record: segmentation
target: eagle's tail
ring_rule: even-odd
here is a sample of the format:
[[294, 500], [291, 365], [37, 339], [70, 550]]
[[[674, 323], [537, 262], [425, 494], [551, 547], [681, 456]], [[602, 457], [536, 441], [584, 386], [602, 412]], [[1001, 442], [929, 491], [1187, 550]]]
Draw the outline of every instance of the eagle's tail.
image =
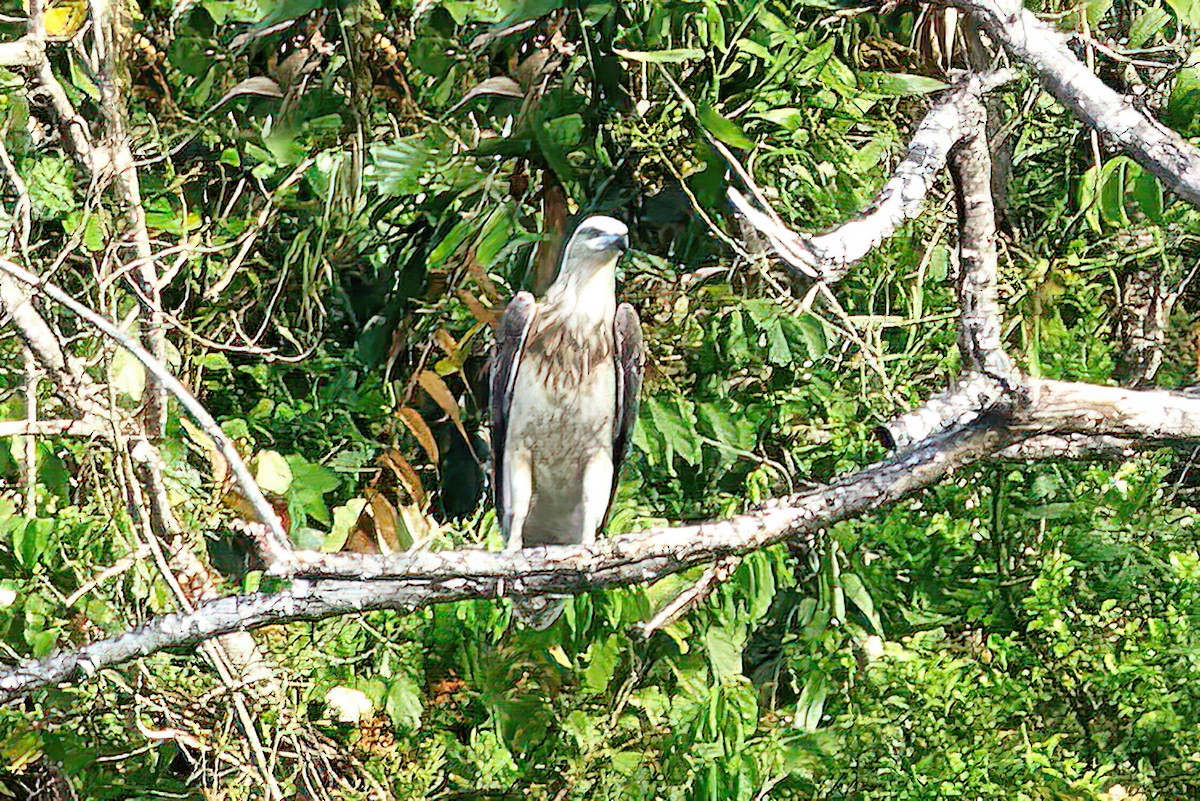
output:
[[544, 630], [550, 627], [561, 615], [566, 604], [566, 600], [561, 598], [554, 598], [538, 597], [540, 598], [513, 599], [513, 609], [514, 615], [525, 627], [537, 630]]

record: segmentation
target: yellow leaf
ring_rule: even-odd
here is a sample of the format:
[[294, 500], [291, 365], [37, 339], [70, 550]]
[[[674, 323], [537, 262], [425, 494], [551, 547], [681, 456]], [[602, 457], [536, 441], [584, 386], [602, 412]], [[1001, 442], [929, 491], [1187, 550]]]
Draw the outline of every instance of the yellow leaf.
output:
[[284, 495], [289, 489], [293, 479], [291, 468], [283, 456], [274, 451], [261, 451], [256, 460], [255, 479], [261, 489], [279, 495]]
[[[43, 8], [43, 20], [47, 39], [51, 41], [68, 41], [74, 38], [84, 26], [88, 19], [88, 5], [87, 0], [52, 0]], [[28, 1], [24, 0], [23, 6], [28, 14]]]

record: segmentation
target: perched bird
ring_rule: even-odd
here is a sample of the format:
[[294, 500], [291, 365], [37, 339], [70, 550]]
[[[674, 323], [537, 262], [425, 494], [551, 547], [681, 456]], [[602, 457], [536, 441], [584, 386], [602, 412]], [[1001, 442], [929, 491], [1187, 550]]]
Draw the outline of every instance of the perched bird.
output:
[[[509, 551], [540, 545], [592, 544], [605, 523], [615, 493], [618, 471], [632, 437], [644, 367], [644, 352], [639, 318], [630, 304], [615, 302], [615, 267], [628, 242], [626, 225], [610, 217], [593, 215], [580, 224], [565, 247], [559, 274], [540, 302], [527, 292], [519, 292], [507, 307], [500, 324], [491, 375], [493, 486], [496, 508]], [[562, 602], [531, 600], [517, 604], [517, 613], [535, 628], [547, 628], [561, 613]]]

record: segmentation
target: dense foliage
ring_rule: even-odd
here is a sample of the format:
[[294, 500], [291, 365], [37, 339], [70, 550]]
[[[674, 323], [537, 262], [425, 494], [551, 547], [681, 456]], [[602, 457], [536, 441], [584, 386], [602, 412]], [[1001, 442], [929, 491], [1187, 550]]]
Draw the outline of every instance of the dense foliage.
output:
[[[487, 458], [481, 390], [491, 322], [512, 290], [546, 285], [569, 215], [609, 211], [630, 221], [634, 249], [623, 263], [620, 292], [642, 312], [649, 354], [644, 404], [610, 528], [725, 516], [881, 458], [872, 428], [946, 385], [957, 369], [951, 284], [954, 212], [943, 187], [927, 210], [819, 300], [743, 242], [723, 199], [725, 171], [700, 131], [739, 149], [784, 216], [808, 231], [837, 224], [868, 203], [960, 54], [942, 52], [955, 18], [943, 10], [902, 5], [885, 11], [813, 1], [357, 3], [325, 8], [313, 0], [199, 0], [128, 5], [129, 117], [149, 228], [169, 283], [171, 362], [237, 441], [305, 547], [358, 550], [501, 546], [478, 461]], [[504, 602], [475, 601], [404, 614], [378, 613], [263, 630], [258, 639], [278, 665], [276, 697], [249, 696], [268, 761], [285, 790], [307, 798], [1057, 798], [1193, 798], [1200, 784], [1200, 550], [1189, 457], [1164, 450], [1122, 461], [987, 464], [875, 516], [834, 526], [813, 552], [777, 547], [749, 556], [703, 605], [646, 638], [638, 625], [700, 574], [694, 570], [647, 587], [580, 596], [547, 633], [519, 629]], [[1109, 153], [1033, 84], [1017, 83], [998, 95], [1014, 166], [1004, 223], [1006, 342], [1031, 374], [1108, 382], [1121, 355], [1110, 321], [1128, 274], [1160, 270], [1180, 295], [1161, 385], [1185, 385], [1196, 369], [1187, 274], [1198, 255], [1197, 216], [1126, 159]], [[199, 653], [172, 651], [0, 708], [0, 798], [264, 798], [231, 694]], [[126, 468], [101, 441], [38, 439], [36, 517], [23, 515], [24, 441], [0, 440], [0, 650], [6, 663], [118, 632], [176, 604], [125, 507]], [[123, 222], [62, 148], [19, 72], [0, 72], [6, 147], [33, 203], [28, 263], [118, 320], [137, 302], [121, 275]], [[1076, 32], [1106, 80], [1131, 89], [1183, 134], [1200, 133], [1193, 5], [1102, 1], [1040, 8]], [[173, 505], [230, 593], [266, 583], [247, 545], [224, 522], [239, 510], [202, 435], [173, 412], [164, 441]], [[142, 398], [141, 368], [64, 315], [75, 348], [128, 407]], [[86, 32], [52, 46], [53, 65], [84, 116], [96, 117], [100, 95], [82, 47]], [[2, 406], [9, 419], [25, 417], [20, 345], [5, 339]], [[1088, 36], [1134, 52], [1135, 60], [1109, 61]], [[41, 387], [42, 417], [59, 413], [52, 387]]]

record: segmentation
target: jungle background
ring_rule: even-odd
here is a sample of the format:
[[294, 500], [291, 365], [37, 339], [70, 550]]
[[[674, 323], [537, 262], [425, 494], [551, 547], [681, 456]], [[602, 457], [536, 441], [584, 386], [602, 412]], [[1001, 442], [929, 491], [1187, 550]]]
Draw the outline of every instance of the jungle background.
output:
[[[545, 287], [572, 222], [589, 213], [615, 213], [632, 228], [618, 291], [641, 312], [649, 357], [641, 417], [610, 525], [615, 532], [728, 515], [880, 459], [874, 427], [945, 386], [955, 374], [952, 197], [944, 178], [923, 215], [866, 258], [821, 301], [747, 242], [724, 198], [725, 165], [705, 142], [711, 135], [740, 152], [783, 216], [806, 232], [837, 225], [870, 202], [932, 98], [963, 59], [961, 26], [945, 8], [786, 0], [675, 2], [358, 2], [185, 0], [120, 4], [127, 123], [167, 313], [168, 361], [235, 439], [303, 548], [369, 551], [502, 545], [478, 464], [487, 457], [483, 388], [492, 323], [514, 290]], [[1092, 462], [988, 462], [878, 514], [832, 527], [813, 550], [777, 546], [743, 558], [702, 604], [647, 637], [640, 626], [703, 571], [694, 569], [651, 586], [579, 596], [548, 632], [521, 630], [505, 602], [480, 601], [266, 628], [255, 635], [271, 662], [269, 691], [228, 686], [196, 651], [175, 649], [0, 708], [0, 798], [269, 798], [264, 768], [285, 796], [303, 798], [865, 798], [1194, 798], [1200, 789], [1200, 563], [1192, 451], [1166, 448]], [[1173, 293], [1161, 370], [1137, 379], [1175, 389], [1196, 380], [1198, 215], [1023, 78], [996, 94], [996, 149], [1011, 154], [1001, 238], [1006, 345], [1029, 374], [1104, 383], [1128, 379], [1117, 319], [1130, 287], [1150, 277]], [[126, 472], [107, 444], [85, 436], [0, 439], [0, 659], [10, 663], [125, 629], [176, 604], [125, 505]], [[138, 305], [116, 204], [72, 158], [21, 70], [0, 70], [5, 157], [25, 187], [5, 183], [5, 225], [17, 226], [19, 194], [30, 199], [26, 263], [117, 321]], [[1187, 1], [1041, 3], [1100, 73], [1185, 135], [1200, 134], [1199, 7]], [[240, 509], [205, 438], [172, 407], [162, 441], [172, 502], [194, 549], [229, 593], [269, 584], [247, 541], [226, 524]], [[85, 119], [102, 117], [106, 98], [87, 52], [87, 11], [69, 1], [46, 10], [52, 66]], [[141, 366], [82, 324], [47, 307], [116, 402], [133, 409], [147, 397]], [[3, 338], [2, 415], [22, 421], [29, 407], [21, 344]], [[249, 742], [231, 696], [247, 697], [261, 748]], [[8, 4], [0, 32], [14, 40], [25, 31], [21, 6]], [[56, 395], [42, 383], [42, 416], [54, 416]]]

